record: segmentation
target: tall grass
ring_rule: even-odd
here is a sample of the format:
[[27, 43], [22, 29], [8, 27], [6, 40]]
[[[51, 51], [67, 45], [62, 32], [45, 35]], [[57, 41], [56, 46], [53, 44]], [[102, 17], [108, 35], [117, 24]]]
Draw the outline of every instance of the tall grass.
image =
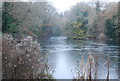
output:
[[[98, 57], [99, 59], [98, 55], [90, 54], [89, 55], [86, 62], [84, 59], [85, 57], [84, 58], [84, 53], [80, 61], [77, 61], [77, 64], [74, 70], [72, 70], [73, 78], [74, 78], [73, 81], [88, 81], [86, 80], [91, 81], [97, 81], [98, 77], [98, 70], [99, 72], [98, 68], [99, 64], [98, 63]], [[106, 81], [109, 81], [110, 76], [109, 78], [110, 74], [110, 59], [108, 56], [108, 60], [103, 64], [106, 65], [107, 65], [107, 72], [106, 76], [107, 74]]]

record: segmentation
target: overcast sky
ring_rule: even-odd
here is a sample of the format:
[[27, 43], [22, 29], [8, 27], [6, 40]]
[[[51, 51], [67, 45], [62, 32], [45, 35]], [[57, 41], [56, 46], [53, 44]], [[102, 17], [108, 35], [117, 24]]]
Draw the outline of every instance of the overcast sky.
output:
[[[71, 6], [75, 5], [77, 2], [84, 2], [82, 1], [87, 2], [91, 2], [93, 0], [48, 0], [51, 1], [53, 5], [57, 8], [58, 12], [64, 12], [65, 10], [69, 10]], [[120, 0], [101, 0], [99, 1], [103, 1], [106, 2], [104, 1], [110, 2], [114, 2], [112, 1], [117, 2]], [[96, 0], [94, 0], [94, 1], [95, 1]]]

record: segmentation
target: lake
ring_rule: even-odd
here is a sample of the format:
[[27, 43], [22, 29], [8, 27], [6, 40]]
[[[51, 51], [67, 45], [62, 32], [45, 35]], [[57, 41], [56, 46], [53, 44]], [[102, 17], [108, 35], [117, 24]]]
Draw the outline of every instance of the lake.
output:
[[44, 38], [39, 41], [40, 43], [43, 54], [47, 54], [48, 56], [48, 63], [54, 65], [55, 67], [55, 73], [53, 75], [54, 78], [57, 79], [73, 79], [74, 75], [74, 74], [70, 71], [75, 69], [77, 62], [81, 60], [83, 55], [84, 55], [84, 63], [86, 64], [87, 59], [89, 55], [89, 54], [93, 54], [98, 56], [98, 70], [99, 68], [98, 75], [98, 79], [106, 79], [107, 75], [107, 65], [104, 65], [108, 58], [109, 55], [110, 59], [110, 79], [118, 79], [118, 53], [120, 49], [119, 46], [115, 45], [108, 44], [108, 43], [104, 41], [100, 41], [94, 42], [96, 41], [82, 40], [71, 40], [66, 38], [68, 37], [60, 36], [54, 36], [56, 37]]

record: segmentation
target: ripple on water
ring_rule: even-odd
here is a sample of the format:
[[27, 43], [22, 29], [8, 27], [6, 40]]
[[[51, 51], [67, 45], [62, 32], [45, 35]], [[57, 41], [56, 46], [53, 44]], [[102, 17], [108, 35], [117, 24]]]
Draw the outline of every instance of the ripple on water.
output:
[[[99, 54], [97, 55], [101, 56], [99, 59], [100, 64], [98, 65], [103, 65], [106, 60], [108, 59], [107, 56], [110, 55], [111, 63], [111, 65], [110, 70], [111, 68], [110, 74], [111, 72], [110, 77], [112, 79], [116, 79], [117, 75], [116, 69], [118, 66], [117, 62], [119, 61], [115, 59], [117, 59], [118, 58], [117, 53], [118, 55], [119, 46], [113, 46], [101, 43], [98, 43], [89, 41], [81, 40], [65, 40], [68, 38], [63, 36], [59, 36], [57, 37], [52, 37], [49, 39], [44, 41], [44, 40], [41, 42], [42, 50], [47, 52], [47, 53], [49, 57], [49, 61], [50, 63], [54, 63], [56, 66], [55, 70], [56, 70], [55, 74], [53, 76], [57, 79], [72, 79], [73, 77], [72, 72], [71, 74], [71, 69], [72, 71], [74, 67], [75, 68], [77, 60], [82, 58], [82, 55], [84, 52], [85, 56], [85, 60], [87, 60], [88, 56], [88, 55], [91, 51], [92, 49], [94, 52], [94, 54]], [[100, 70], [100, 74], [99, 78], [102, 79], [106, 79], [107, 70], [107, 66], [100, 66], [98, 67], [102, 70]], [[83, 45], [86, 44], [85, 46]], [[82, 48], [85, 47], [84, 49]]]

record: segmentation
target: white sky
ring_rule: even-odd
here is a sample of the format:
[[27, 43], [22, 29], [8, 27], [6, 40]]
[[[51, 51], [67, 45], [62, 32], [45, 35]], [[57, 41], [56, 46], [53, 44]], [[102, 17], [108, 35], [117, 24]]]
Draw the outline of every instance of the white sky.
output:
[[[71, 7], [76, 4], [77, 2], [89, 2], [93, 0], [48, 0], [53, 3], [52, 4], [57, 8], [58, 12], [64, 12], [65, 10], [69, 10], [71, 6]], [[109, 2], [113, 2], [113, 1], [118, 2], [119, 0], [102, 0], [102, 1], [107, 1], [108, 2], [109, 1]], [[101, 1], [101, 0], [100, 0]]]
[[55, 6], [57, 8], [58, 12], [62, 12], [66, 10], [69, 10], [71, 6], [75, 5], [78, 1], [79, 3], [79, 0], [49, 0], [52, 2], [53, 6]]

